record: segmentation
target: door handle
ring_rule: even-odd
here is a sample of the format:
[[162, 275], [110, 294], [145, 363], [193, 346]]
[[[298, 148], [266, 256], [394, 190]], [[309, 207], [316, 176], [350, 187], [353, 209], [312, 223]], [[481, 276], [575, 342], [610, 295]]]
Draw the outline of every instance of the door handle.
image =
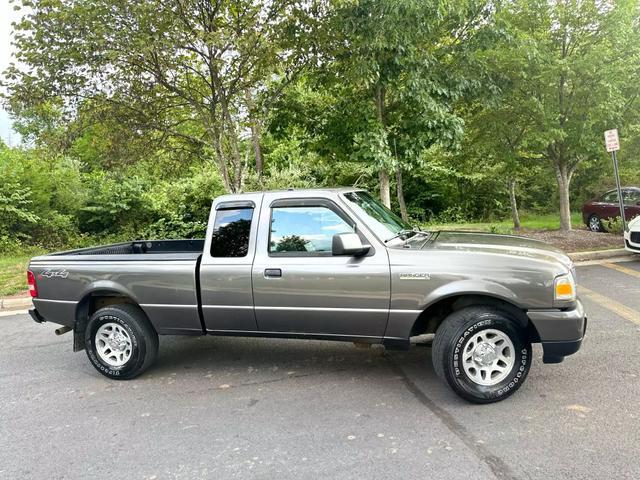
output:
[[264, 277], [267, 278], [281, 278], [282, 276], [282, 270], [279, 268], [268, 268], [264, 270]]

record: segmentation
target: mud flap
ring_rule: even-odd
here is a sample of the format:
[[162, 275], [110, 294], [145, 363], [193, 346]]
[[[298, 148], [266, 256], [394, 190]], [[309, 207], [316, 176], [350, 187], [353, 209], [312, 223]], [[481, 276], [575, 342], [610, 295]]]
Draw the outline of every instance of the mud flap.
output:
[[84, 330], [83, 330], [79, 332], [78, 330], [74, 329], [73, 332], [74, 336], [73, 349], [74, 352], [78, 352], [83, 350], [85, 349], [84, 338]]

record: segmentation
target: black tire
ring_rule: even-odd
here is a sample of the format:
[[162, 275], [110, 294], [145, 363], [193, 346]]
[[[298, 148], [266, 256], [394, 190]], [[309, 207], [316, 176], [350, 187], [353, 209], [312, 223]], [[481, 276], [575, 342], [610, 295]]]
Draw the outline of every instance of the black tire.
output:
[[602, 222], [599, 216], [595, 214], [594, 214], [589, 217], [587, 225], [590, 231], [597, 232], [602, 232], [605, 230], [603, 226]]
[[[157, 357], [159, 342], [157, 333], [142, 310], [138, 306], [130, 304], [117, 304], [98, 309], [90, 318], [85, 331], [85, 348], [90, 361], [95, 368], [102, 374], [111, 379], [120, 380], [132, 379], [142, 373], [153, 364]], [[122, 327], [130, 337], [132, 347], [129, 359], [122, 366], [115, 366], [111, 365], [101, 358], [96, 347], [96, 334], [99, 328], [108, 323], [113, 323]]]
[[[447, 317], [437, 329], [432, 348], [432, 359], [435, 371], [459, 396], [471, 402], [483, 404], [500, 401], [512, 395], [524, 382], [530, 369], [532, 358], [531, 344], [527, 338], [526, 333], [517, 320], [504, 311], [492, 306], [472, 306], [454, 312]], [[468, 375], [462, 365], [462, 353], [476, 335], [487, 329], [498, 330], [506, 334], [513, 345], [513, 366], [503, 380], [494, 385], [488, 386], [477, 383]]]

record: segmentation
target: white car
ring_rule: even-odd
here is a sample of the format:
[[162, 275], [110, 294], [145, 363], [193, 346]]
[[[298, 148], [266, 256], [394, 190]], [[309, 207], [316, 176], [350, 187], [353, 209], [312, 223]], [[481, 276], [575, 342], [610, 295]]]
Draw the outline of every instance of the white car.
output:
[[636, 253], [640, 253], [640, 215], [631, 220], [628, 225], [629, 229], [624, 233], [625, 243], [625, 248], [629, 251]]

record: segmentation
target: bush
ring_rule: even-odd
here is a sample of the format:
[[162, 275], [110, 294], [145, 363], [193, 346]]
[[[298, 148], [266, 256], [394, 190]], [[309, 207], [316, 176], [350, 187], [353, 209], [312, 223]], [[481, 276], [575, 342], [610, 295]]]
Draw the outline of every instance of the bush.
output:
[[622, 220], [620, 216], [614, 218], [608, 219], [602, 219], [602, 225], [606, 231], [606, 232], [618, 235], [622, 235], [623, 231], [623, 224]]
[[431, 223], [462, 223], [470, 221], [469, 217], [466, 211], [460, 206], [453, 206], [445, 209], [436, 216], [431, 219]]
[[4, 182], [0, 184], [0, 235], [7, 235], [11, 234], [17, 237], [24, 236], [30, 226], [37, 224], [40, 219], [37, 214], [32, 211], [33, 205], [31, 188], [23, 186], [16, 182]]
[[75, 218], [78, 210], [84, 200], [84, 190], [81, 182], [80, 165], [67, 158], [59, 156], [51, 156], [36, 149], [28, 150], [7, 147], [0, 144], [0, 178], [11, 180], [0, 183], [0, 234], [16, 241], [21, 245], [45, 245], [51, 248], [67, 244], [69, 238], [78, 234]]
[[87, 201], [78, 213], [79, 228], [81, 232], [92, 234], [112, 234], [126, 230], [136, 231], [148, 222], [150, 215], [149, 207], [143, 199], [143, 193], [145, 189], [144, 181], [138, 177], [119, 174], [109, 174], [102, 171], [97, 171], [85, 176]]
[[23, 243], [15, 237], [11, 237], [7, 235], [0, 235], [0, 254], [12, 254], [15, 252], [21, 251], [23, 248]]
[[143, 200], [150, 210], [151, 214], [151, 220], [141, 232], [145, 238], [193, 238], [204, 237], [213, 198], [226, 193], [220, 176], [212, 164], [207, 164], [202, 167], [193, 167], [186, 176], [173, 181], [169, 180], [163, 181], [145, 192]]
[[316, 184], [309, 170], [306, 165], [299, 165], [297, 166], [289, 166], [284, 168], [280, 168], [272, 166], [267, 168], [261, 181], [258, 180], [257, 175], [253, 174], [249, 175], [245, 183], [245, 189], [249, 191], [274, 190], [285, 190], [291, 188], [314, 188]]

